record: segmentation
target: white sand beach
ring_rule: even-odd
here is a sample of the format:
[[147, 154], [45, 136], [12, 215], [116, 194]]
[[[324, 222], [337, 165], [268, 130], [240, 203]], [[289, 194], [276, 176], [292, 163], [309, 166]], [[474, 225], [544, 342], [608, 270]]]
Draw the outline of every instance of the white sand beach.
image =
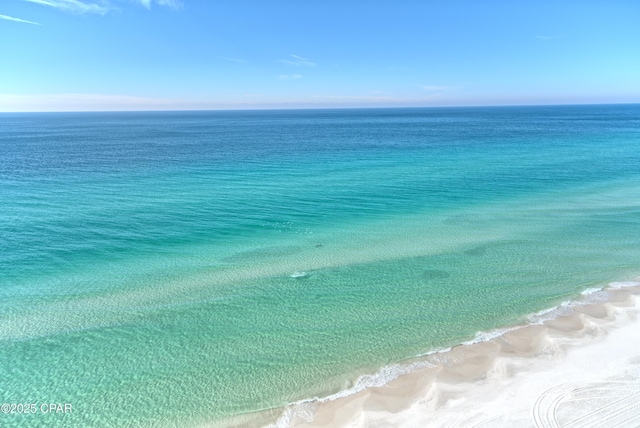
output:
[[494, 333], [495, 337], [466, 344], [407, 363], [406, 373], [383, 385], [370, 387], [348, 396], [304, 402], [289, 407], [273, 426], [318, 427], [612, 427], [640, 427], [640, 325], [636, 317], [640, 311], [640, 282], [613, 285], [606, 289], [581, 296], [578, 300], [532, 317], [532, 324]]

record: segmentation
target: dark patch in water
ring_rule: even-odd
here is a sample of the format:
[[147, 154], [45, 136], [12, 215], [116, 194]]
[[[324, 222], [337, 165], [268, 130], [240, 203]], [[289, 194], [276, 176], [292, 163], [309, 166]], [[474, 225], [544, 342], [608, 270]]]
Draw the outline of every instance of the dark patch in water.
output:
[[480, 246], [478, 247], [472, 248], [467, 250], [462, 253], [469, 256], [481, 256], [485, 255], [487, 251], [487, 247], [485, 246]]

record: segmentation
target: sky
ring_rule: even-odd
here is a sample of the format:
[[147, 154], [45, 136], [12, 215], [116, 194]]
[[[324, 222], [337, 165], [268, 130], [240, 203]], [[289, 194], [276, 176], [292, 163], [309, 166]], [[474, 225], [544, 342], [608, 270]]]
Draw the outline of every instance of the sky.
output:
[[0, 0], [0, 111], [200, 110], [223, 109], [381, 107], [629, 103], [640, 103], [640, 0], [535, 0], [181, 0]]

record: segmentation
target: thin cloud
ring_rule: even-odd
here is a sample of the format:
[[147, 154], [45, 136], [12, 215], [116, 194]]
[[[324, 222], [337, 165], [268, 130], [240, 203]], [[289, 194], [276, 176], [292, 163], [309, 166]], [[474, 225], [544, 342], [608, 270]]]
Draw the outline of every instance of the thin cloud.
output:
[[156, 3], [161, 6], [164, 6], [176, 9], [183, 7], [183, 0], [134, 0], [143, 6], [148, 9], [150, 9], [152, 4]]
[[280, 75], [279, 74], [278, 79], [283, 80], [294, 80], [301, 79], [302, 77], [301, 75], [297, 74], [294, 74], [290, 75]]
[[86, 2], [78, 0], [22, 0], [29, 2], [51, 7], [65, 11], [79, 14], [90, 13], [105, 15], [111, 8], [107, 5]]
[[286, 65], [298, 66], [315, 67], [316, 63], [313, 62], [308, 59], [295, 55], [292, 54], [290, 57], [294, 59], [281, 59], [277, 61], [279, 62]]
[[16, 22], [29, 24], [41, 26], [43, 24], [37, 23], [39, 22], [30, 21], [5, 15], [0, 14], [0, 19]]
[[[25, 1], [51, 7], [67, 12], [82, 14], [96, 14], [103, 15], [112, 10], [117, 9], [110, 0], [95, 0], [95, 2], [84, 0], [22, 0]], [[154, 4], [175, 9], [180, 9], [183, 5], [183, 0], [128, 0], [131, 2], [136, 3], [148, 9]]]

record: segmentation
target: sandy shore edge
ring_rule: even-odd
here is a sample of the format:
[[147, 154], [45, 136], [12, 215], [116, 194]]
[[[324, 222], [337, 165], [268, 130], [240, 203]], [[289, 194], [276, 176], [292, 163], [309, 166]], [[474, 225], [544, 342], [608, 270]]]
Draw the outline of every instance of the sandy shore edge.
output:
[[[405, 427], [414, 426], [437, 427], [550, 427], [573, 426], [640, 426], [640, 321], [640, 279], [623, 283], [611, 283], [607, 288], [588, 290], [574, 300], [531, 316], [529, 323], [478, 334], [476, 339], [449, 349], [418, 357], [391, 367], [395, 374], [389, 379], [349, 391], [343, 391], [329, 397], [306, 400], [281, 408], [235, 418], [224, 426], [281, 428], [294, 427]], [[384, 380], [386, 367], [377, 376]]]
[[[640, 283], [615, 283], [600, 291], [591, 290], [574, 301], [532, 316], [531, 324], [499, 330], [445, 352], [432, 354], [406, 364], [415, 366], [413, 370], [380, 387], [371, 387], [349, 396], [330, 400], [302, 403], [289, 407], [272, 426], [318, 427], [447, 426], [530, 426], [535, 427], [572, 425], [587, 426], [579, 422], [600, 425], [631, 426], [640, 420], [640, 398], [633, 395], [640, 387], [640, 327], [636, 322], [640, 307]], [[601, 409], [597, 415], [593, 414], [595, 408]]]

